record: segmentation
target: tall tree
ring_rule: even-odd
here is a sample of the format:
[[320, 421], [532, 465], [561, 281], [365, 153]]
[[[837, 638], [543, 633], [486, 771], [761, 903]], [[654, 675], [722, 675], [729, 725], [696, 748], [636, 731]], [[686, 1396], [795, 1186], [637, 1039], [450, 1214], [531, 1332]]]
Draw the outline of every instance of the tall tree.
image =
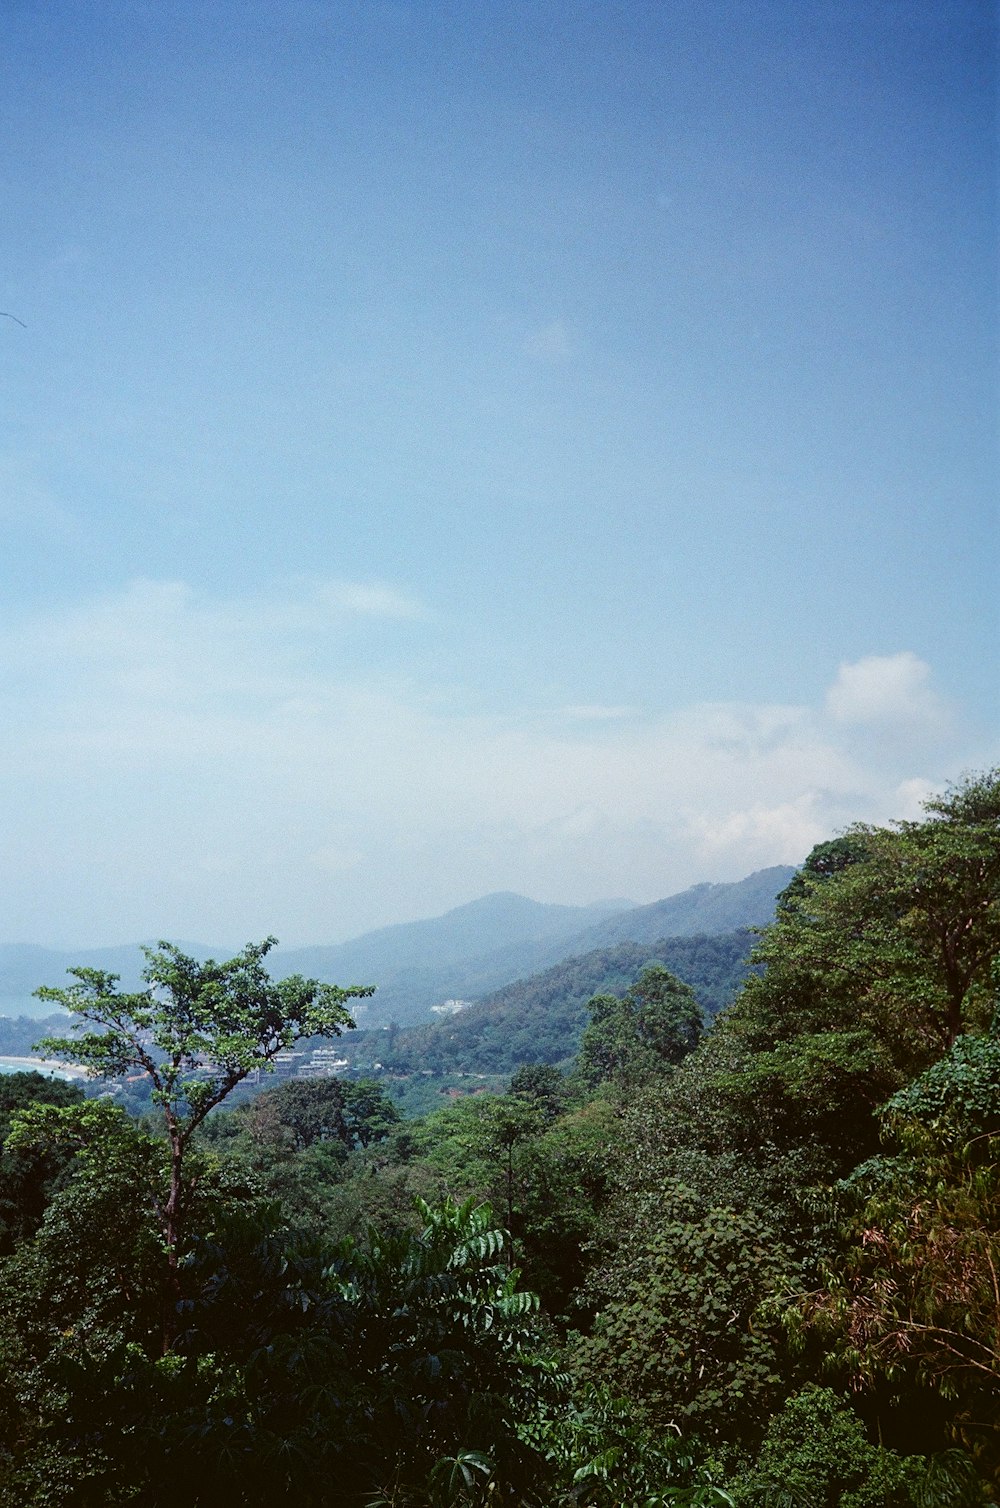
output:
[[865, 1030], [888, 1048], [902, 1080], [923, 1069], [950, 1048], [963, 1031], [985, 1031], [995, 1006], [989, 971], [1000, 952], [1000, 769], [971, 777], [926, 805], [927, 819], [884, 827], [854, 826], [842, 838], [815, 851], [786, 893], [755, 957], [766, 969], [761, 977], [751, 980], [729, 1020], [749, 1047], [768, 1049], [801, 1033]]
[[[192, 1139], [206, 1116], [252, 1073], [271, 1068], [276, 1056], [302, 1037], [333, 1036], [354, 1025], [344, 1002], [373, 993], [370, 986], [338, 987], [298, 976], [272, 981], [263, 960], [277, 940], [270, 936], [258, 944], [249, 944], [229, 961], [200, 963], [167, 942], [146, 951], [145, 991], [121, 994], [116, 975], [88, 968], [70, 970], [77, 982], [66, 988], [42, 987], [35, 994], [66, 1009], [86, 1027], [77, 1036], [47, 1037], [37, 1045], [47, 1053], [84, 1064], [95, 1077], [116, 1077], [136, 1070], [153, 1084], [152, 1099], [163, 1114], [169, 1148], [169, 1183], [158, 1210], [172, 1285], [176, 1291], [180, 1238], [189, 1194], [185, 1166]], [[165, 1348], [170, 1345], [172, 1322], [165, 1321]]]
[[996, 1483], [1000, 1481], [1000, 1280], [1000, 1030], [984, 1036], [963, 1035], [944, 1058], [887, 1102], [880, 1115], [888, 1151], [855, 1171], [839, 1188], [847, 1219], [845, 1248], [826, 1269], [824, 1287], [798, 1298], [789, 1319], [830, 1336], [853, 1384], [927, 1390], [948, 1401], [953, 1437], [972, 1450]]
[[703, 1028], [703, 1013], [692, 990], [662, 965], [655, 962], [644, 969], [624, 997], [607, 994], [597, 995], [588, 1003], [591, 1019], [582, 1036], [577, 1065], [581, 1080], [590, 1087], [609, 1081], [626, 1091], [654, 1078], [678, 1063], [699, 1043]]

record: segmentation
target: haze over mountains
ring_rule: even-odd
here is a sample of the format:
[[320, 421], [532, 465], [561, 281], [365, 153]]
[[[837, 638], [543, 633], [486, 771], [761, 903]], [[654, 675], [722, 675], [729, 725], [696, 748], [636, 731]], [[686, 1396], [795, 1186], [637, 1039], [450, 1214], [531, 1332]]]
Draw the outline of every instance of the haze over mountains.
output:
[[[774, 866], [729, 884], [702, 884], [644, 907], [617, 900], [581, 907], [544, 904], [507, 891], [489, 895], [431, 919], [386, 927], [341, 944], [277, 950], [270, 956], [275, 974], [299, 973], [340, 984], [375, 983], [379, 993], [356, 1013], [359, 1025], [413, 1024], [430, 1019], [430, 1007], [449, 998], [472, 1000], [568, 958], [628, 941], [647, 943], [661, 938], [723, 933], [765, 924], [772, 918], [775, 897], [795, 872], [790, 866]], [[39, 984], [63, 985], [68, 967], [83, 965], [121, 974], [123, 988], [138, 988], [144, 959], [139, 945], [68, 951], [15, 944], [0, 946], [0, 1015], [45, 1014], [49, 1008], [30, 997]], [[229, 950], [182, 942], [184, 949], [199, 958], [226, 956]]]
[[448, 1092], [454, 1081], [441, 1089], [437, 1076], [508, 1075], [525, 1063], [567, 1064], [578, 1050], [581, 1034], [588, 1019], [587, 1002], [597, 994], [624, 995], [649, 964], [658, 962], [691, 987], [708, 1020], [730, 1003], [746, 978], [756, 935], [745, 929], [721, 934], [668, 937], [647, 942], [627, 941], [574, 956], [488, 994], [453, 1016], [401, 1030], [390, 1041], [384, 1032], [355, 1034], [343, 1048], [358, 1070], [370, 1073], [379, 1061], [399, 1078], [417, 1072], [433, 1076], [425, 1094], [414, 1094], [412, 1084], [395, 1095], [418, 1113], [434, 1103], [433, 1093]]

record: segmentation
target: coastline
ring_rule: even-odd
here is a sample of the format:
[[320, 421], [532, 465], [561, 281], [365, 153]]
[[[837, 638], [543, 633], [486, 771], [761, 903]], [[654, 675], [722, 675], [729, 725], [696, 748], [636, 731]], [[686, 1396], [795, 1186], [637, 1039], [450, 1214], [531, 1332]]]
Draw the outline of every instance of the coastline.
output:
[[58, 1060], [41, 1059], [36, 1057], [0, 1054], [0, 1062], [17, 1066], [25, 1071], [56, 1072], [76, 1078], [84, 1079], [88, 1078], [88, 1070], [83, 1066]]

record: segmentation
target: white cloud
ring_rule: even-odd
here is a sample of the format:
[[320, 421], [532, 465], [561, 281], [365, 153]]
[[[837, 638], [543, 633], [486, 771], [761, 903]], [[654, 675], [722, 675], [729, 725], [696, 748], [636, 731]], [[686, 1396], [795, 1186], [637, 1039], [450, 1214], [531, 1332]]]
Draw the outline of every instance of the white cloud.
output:
[[897, 788], [893, 806], [894, 814], [900, 821], [910, 821], [922, 819], [925, 803], [935, 794], [940, 794], [939, 788], [934, 782], [922, 777], [916, 777], [901, 781]]
[[719, 816], [699, 814], [690, 819], [692, 833], [700, 836], [700, 848], [707, 860], [714, 854], [729, 856], [735, 853], [746, 853], [748, 863], [763, 868], [772, 863], [798, 862], [816, 843], [829, 834], [822, 794], [808, 789], [793, 800], [771, 805], [757, 801], [747, 808], [732, 810]]
[[826, 698], [827, 710], [835, 722], [844, 725], [922, 725], [930, 729], [942, 728], [948, 719], [945, 706], [932, 687], [930, 667], [912, 652], [905, 651], [889, 656], [870, 656], [853, 663], [842, 663]]
[[[265, 598], [207, 600], [180, 583], [147, 582], [0, 635], [0, 806], [10, 891], [3, 898], [8, 936], [102, 941], [161, 933], [235, 941], [274, 930], [286, 941], [332, 940], [390, 920], [437, 911], [489, 890], [512, 888], [553, 900], [587, 900], [606, 893], [651, 900], [696, 881], [734, 879], [763, 865], [799, 861], [813, 844], [857, 818], [876, 821], [914, 814], [922, 795], [944, 783], [914, 764], [908, 746], [868, 737], [868, 726], [847, 716], [891, 705], [920, 706], [928, 675], [914, 656], [892, 656], [897, 682], [878, 660], [841, 668], [826, 709], [775, 704], [702, 703], [660, 716], [596, 702], [570, 706], [559, 717], [469, 714], [429, 689], [375, 681], [353, 660], [338, 627], [369, 604], [392, 622], [394, 594], [357, 598], [340, 583], [301, 583]], [[955, 758], [945, 777], [969, 762]]]
[[383, 584], [374, 583], [333, 582], [319, 588], [318, 597], [332, 608], [350, 616], [395, 619], [411, 619], [425, 616], [425, 609], [415, 598]]
[[266, 594], [227, 599], [200, 598], [183, 582], [138, 578], [122, 590], [28, 622], [0, 634], [0, 650], [8, 669], [45, 670], [56, 675], [66, 666], [87, 666], [93, 675], [150, 696], [248, 691], [256, 693], [301, 690], [302, 678], [289, 678], [289, 667], [354, 620], [413, 620], [426, 615], [414, 597], [382, 584], [300, 579]]

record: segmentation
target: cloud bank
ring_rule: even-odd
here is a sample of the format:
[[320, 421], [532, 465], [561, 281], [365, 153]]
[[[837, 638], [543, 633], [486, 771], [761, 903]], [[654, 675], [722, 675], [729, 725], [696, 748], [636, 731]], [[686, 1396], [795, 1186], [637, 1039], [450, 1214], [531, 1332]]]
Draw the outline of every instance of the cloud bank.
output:
[[889, 656], [867, 656], [855, 663], [842, 663], [826, 697], [827, 711], [835, 722], [845, 725], [877, 725], [904, 729], [923, 728], [933, 731], [944, 731], [949, 721], [947, 708], [930, 683], [930, 667], [911, 652], [906, 651]]
[[358, 648], [355, 634], [433, 632], [433, 620], [417, 600], [385, 583], [299, 580], [266, 596], [208, 601], [178, 582], [135, 581], [122, 591], [10, 627], [0, 638], [2, 817], [7, 851], [4, 939], [95, 944], [163, 933], [228, 944], [276, 930], [285, 942], [336, 940], [384, 922], [433, 913], [490, 890], [512, 888], [546, 899], [584, 901], [615, 894], [648, 901], [698, 881], [732, 879], [769, 864], [800, 861], [812, 845], [853, 820], [915, 815], [922, 797], [963, 765], [952, 722], [926, 664], [909, 651], [842, 664], [812, 705], [698, 704], [668, 712], [584, 702], [514, 715], [470, 713], [451, 688], [376, 677]]

